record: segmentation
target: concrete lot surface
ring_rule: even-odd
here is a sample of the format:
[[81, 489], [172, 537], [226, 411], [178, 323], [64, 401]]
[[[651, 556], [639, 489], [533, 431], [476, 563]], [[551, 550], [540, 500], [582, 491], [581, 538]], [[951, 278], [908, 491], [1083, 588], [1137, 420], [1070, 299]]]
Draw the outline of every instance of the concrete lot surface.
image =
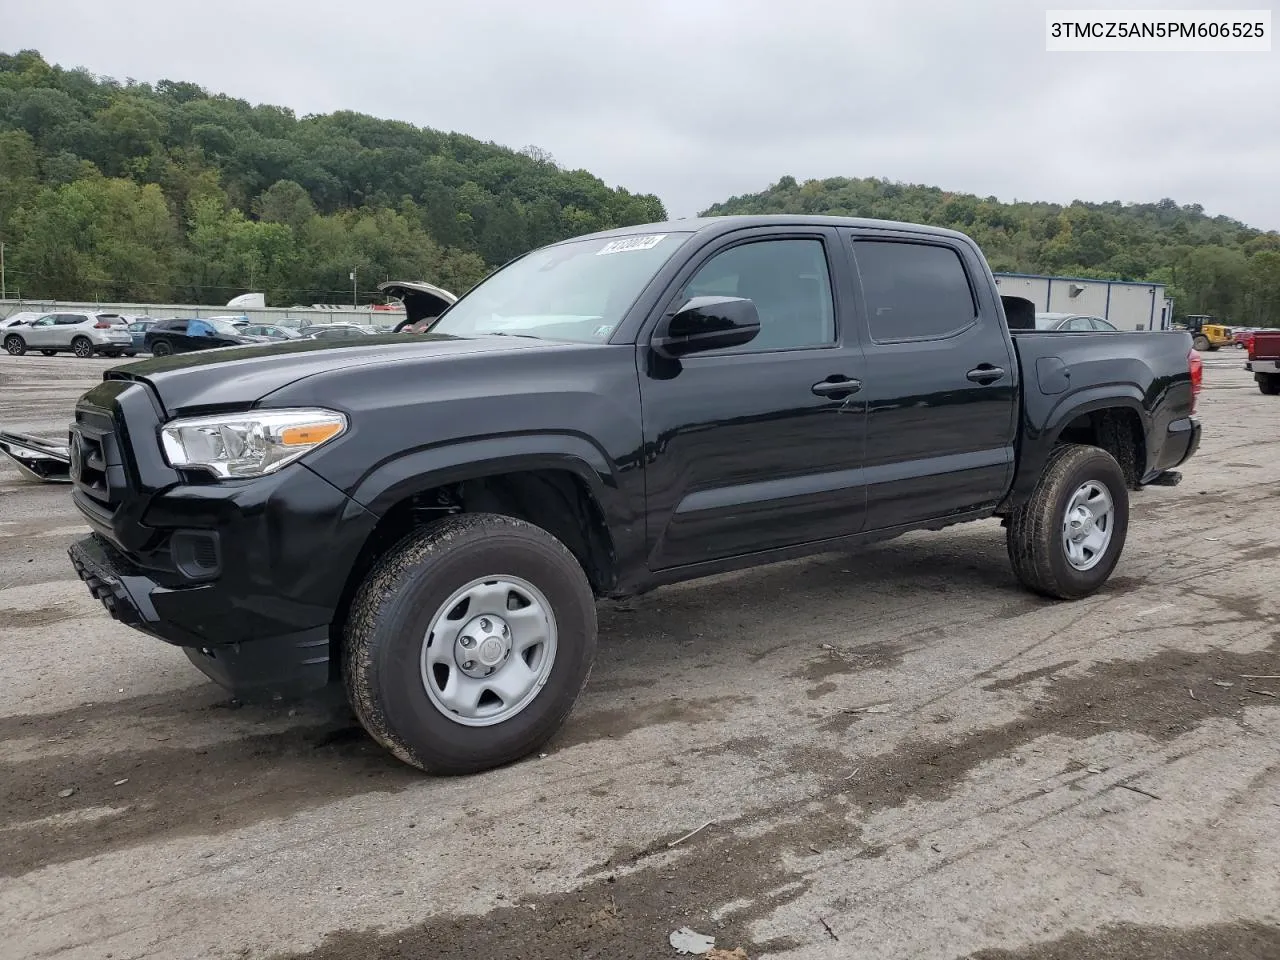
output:
[[[64, 487], [34, 485], [0, 465], [0, 958], [26, 958], [609, 958], [677, 957], [667, 935], [686, 926], [750, 957], [858, 960], [1280, 958], [1280, 398], [1262, 397], [1234, 351], [1210, 357], [1201, 407], [1206, 437], [1181, 486], [1136, 493], [1127, 550], [1103, 592], [1076, 604], [1033, 598], [1013, 580], [995, 521], [689, 584], [600, 609], [601, 655], [586, 695], [547, 755], [469, 779], [429, 779], [400, 765], [368, 740], [340, 704], [236, 706], [171, 647], [114, 624], [71, 573], [64, 548], [84, 531]], [[107, 361], [0, 357], [0, 428], [63, 433], [76, 396], [98, 378]]]

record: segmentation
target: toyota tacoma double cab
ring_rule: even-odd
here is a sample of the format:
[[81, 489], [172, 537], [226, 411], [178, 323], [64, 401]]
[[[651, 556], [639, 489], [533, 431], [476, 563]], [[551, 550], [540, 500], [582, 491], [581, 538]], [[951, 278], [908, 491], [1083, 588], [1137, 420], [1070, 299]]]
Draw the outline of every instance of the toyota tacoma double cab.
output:
[[588, 679], [597, 646], [597, 600], [638, 594], [664, 584], [998, 516], [1004, 523], [1013, 575], [1034, 592], [1068, 601], [1094, 593], [1112, 574], [1126, 541], [1131, 490], [1171, 482], [1201, 441], [1195, 412], [1201, 368], [1187, 332], [1037, 333], [1030, 302], [1003, 297], [977, 244], [959, 232], [905, 223], [813, 216], [714, 217], [631, 227], [561, 241], [517, 257], [451, 304], [423, 335], [262, 344], [114, 367], [78, 401], [69, 437], [74, 501], [93, 531], [69, 548], [74, 569], [117, 620], [184, 649], [195, 666], [237, 695], [293, 695], [338, 683], [369, 734], [405, 763], [440, 774], [475, 772], [514, 761], [538, 749], [563, 725]]

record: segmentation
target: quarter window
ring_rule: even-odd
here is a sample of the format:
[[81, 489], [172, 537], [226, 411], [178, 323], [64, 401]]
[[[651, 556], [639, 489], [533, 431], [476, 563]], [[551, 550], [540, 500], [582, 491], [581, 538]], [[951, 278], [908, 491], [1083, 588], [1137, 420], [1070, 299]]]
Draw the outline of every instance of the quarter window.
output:
[[732, 352], [777, 350], [828, 345], [835, 342], [834, 306], [830, 279], [823, 242], [816, 239], [778, 239], [747, 242], [730, 248], [715, 255], [699, 269], [682, 290], [681, 302], [700, 296], [736, 296], [752, 300], [760, 317], [760, 332], [752, 341]]
[[872, 339], [881, 342], [898, 340], [937, 339], [956, 334], [975, 322], [977, 309], [962, 261], [952, 248], [940, 245], [908, 242], [855, 241], [854, 250]]

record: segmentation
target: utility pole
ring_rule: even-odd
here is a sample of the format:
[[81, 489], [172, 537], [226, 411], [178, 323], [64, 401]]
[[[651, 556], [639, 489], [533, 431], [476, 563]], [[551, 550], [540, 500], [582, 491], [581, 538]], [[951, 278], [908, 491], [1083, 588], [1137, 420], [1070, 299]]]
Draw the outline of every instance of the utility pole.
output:
[[353, 268], [349, 275], [353, 285], [353, 309], [358, 309], [357, 292], [357, 269]]
[[0, 300], [7, 300], [7, 287], [5, 282], [4, 251], [5, 245], [3, 241], [0, 241]]

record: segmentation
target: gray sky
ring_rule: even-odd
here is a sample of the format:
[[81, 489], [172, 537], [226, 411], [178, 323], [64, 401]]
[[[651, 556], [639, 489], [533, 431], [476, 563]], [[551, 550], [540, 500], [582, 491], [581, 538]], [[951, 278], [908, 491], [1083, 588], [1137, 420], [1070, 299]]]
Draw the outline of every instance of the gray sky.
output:
[[[35, 47], [52, 62], [122, 78], [186, 80], [249, 100], [290, 106], [300, 115], [346, 108], [516, 146], [538, 144], [565, 166], [586, 168], [611, 184], [660, 195], [672, 216], [685, 216], [732, 195], [762, 190], [780, 177], [876, 176], [1009, 200], [1154, 201], [1166, 196], [1267, 229], [1280, 229], [1280, 107], [1280, 44], [1270, 53], [1161, 54], [1045, 53], [1044, 5], [1013, 0], [631, 0], [465, 0], [255, 0], [124, 0], [0, 0], [4, 51]], [[1164, 2], [1159, 7], [1246, 8], [1268, 2]]]

